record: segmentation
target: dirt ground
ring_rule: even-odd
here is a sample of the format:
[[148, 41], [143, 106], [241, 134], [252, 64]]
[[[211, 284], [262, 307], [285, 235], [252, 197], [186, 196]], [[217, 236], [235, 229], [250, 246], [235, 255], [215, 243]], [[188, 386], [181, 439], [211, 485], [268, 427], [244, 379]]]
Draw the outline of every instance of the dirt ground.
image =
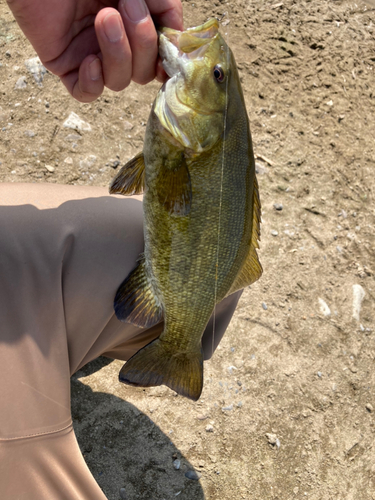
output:
[[[263, 211], [260, 257], [265, 272], [260, 281], [245, 290], [227, 333], [212, 360], [205, 364], [205, 387], [197, 404], [177, 396], [166, 388], [143, 390], [120, 385], [117, 379], [122, 363], [101, 358], [84, 367], [72, 380], [72, 408], [78, 440], [91, 471], [109, 499], [180, 500], [258, 499], [375, 500], [375, 141], [375, 12], [360, 2], [316, 0], [233, 0], [209, 2], [184, 1], [186, 27], [227, 12], [222, 28], [237, 59], [251, 123]], [[119, 95], [108, 91], [94, 104], [80, 104], [69, 97], [57, 77], [47, 73], [39, 86], [24, 64], [35, 55], [2, 1], [0, 8], [0, 180], [11, 182], [44, 182], [107, 186], [119, 166], [140, 151], [150, 107], [159, 86], [156, 82], [144, 88], [134, 85]], [[62, 125], [72, 111], [92, 127], [78, 132]], [[189, 469], [201, 473], [199, 482], [184, 477]], [[360, 311], [352, 308], [363, 295]], [[182, 463], [178, 471], [172, 465], [176, 458]]]

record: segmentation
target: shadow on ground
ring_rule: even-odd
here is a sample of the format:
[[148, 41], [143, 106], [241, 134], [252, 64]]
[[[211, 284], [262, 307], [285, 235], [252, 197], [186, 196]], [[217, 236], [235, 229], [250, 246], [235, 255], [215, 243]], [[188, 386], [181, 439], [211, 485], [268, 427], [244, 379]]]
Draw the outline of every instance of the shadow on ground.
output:
[[[194, 471], [193, 467], [181, 454], [171, 441], [170, 437], [162, 432], [148, 416], [129, 403], [112, 395], [101, 392], [96, 392], [79, 380], [94, 373], [112, 362], [108, 358], [100, 357], [82, 368], [71, 380], [72, 403], [72, 412], [74, 427], [81, 450], [92, 473], [109, 500], [121, 499], [120, 488], [124, 499], [167, 500], [174, 498], [204, 500], [205, 496], [199, 481], [189, 479], [184, 475], [188, 471]], [[173, 463], [177, 459], [181, 464], [180, 469], [176, 470]]]

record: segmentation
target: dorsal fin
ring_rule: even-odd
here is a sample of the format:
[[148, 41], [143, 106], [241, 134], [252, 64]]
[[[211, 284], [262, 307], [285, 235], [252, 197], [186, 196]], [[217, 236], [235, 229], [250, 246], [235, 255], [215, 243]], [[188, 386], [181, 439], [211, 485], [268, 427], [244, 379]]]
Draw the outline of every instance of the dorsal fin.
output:
[[145, 166], [143, 153], [139, 153], [132, 159], [124, 165], [112, 181], [109, 190], [110, 194], [114, 194], [131, 195], [140, 194], [144, 191], [145, 183]]
[[260, 238], [260, 227], [261, 209], [258, 184], [256, 177], [254, 178], [253, 201], [253, 213], [252, 232], [250, 246], [248, 255], [241, 270], [237, 276], [228, 294], [229, 295], [250, 285], [259, 279], [262, 273], [262, 267], [259, 261], [256, 249], [260, 248], [258, 242]]

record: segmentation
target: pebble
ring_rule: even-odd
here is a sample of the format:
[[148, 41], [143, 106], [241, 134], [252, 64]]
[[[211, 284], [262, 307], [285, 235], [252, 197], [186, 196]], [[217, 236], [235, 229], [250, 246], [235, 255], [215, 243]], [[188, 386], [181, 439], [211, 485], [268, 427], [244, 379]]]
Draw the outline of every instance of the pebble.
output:
[[71, 157], [67, 157], [66, 159], [65, 157], [64, 163], [69, 164], [69, 165], [73, 164], [73, 159]]
[[54, 167], [49, 165], [45, 165], [45, 167], [49, 172], [53, 173], [55, 170], [55, 168]]
[[5, 53], [6, 58], [7, 57], [11, 57], [11, 53], [8, 49]]
[[317, 374], [319, 378], [322, 378], [322, 372], [318, 371]]
[[226, 407], [222, 407], [222, 411], [232, 411], [233, 409], [233, 404], [230, 405]]
[[43, 64], [41, 62], [38, 56], [25, 61], [25, 65], [28, 70], [32, 75], [39, 86], [42, 86], [42, 82], [47, 71]]
[[238, 409], [239, 408], [242, 408], [243, 404], [242, 400], [241, 402], [240, 400], [237, 404]]
[[276, 211], [282, 211], [283, 209], [283, 205], [280, 203], [276, 203], [273, 205]]
[[30, 130], [26, 130], [24, 133], [24, 135], [31, 138], [36, 136], [37, 135], [34, 131]]
[[261, 164], [257, 162], [255, 164], [255, 170], [257, 174], [261, 175], [266, 174], [268, 173], [268, 169]]
[[90, 131], [92, 130], [91, 125], [80, 118], [76, 113], [72, 112], [71, 112], [68, 117], [63, 124], [64, 127], [82, 131]]
[[123, 124], [125, 130], [131, 130], [134, 126], [133, 124], [128, 121], [124, 121]]
[[185, 477], [187, 477], [189, 479], [197, 481], [201, 478], [201, 474], [195, 471], [191, 470], [190, 470], [185, 473]]
[[90, 155], [80, 161], [80, 169], [88, 169], [93, 166], [96, 162], [97, 161], [97, 157], [94, 155]]
[[126, 500], [128, 498], [126, 492], [125, 488], [120, 488], [119, 495], [120, 493], [120, 499], [122, 500]]
[[210, 425], [207, 425], [205, 430], [207, 431], [205, 432], [212, 432], [210, 433], [214, 432], [214, 428], [213, 426], [209, 424]]
[[22, 89], [26, 88], [27, 85], [26, 78], [25, 76], [21, 76], [17, 81], [14, 88], [17, 89]]
[[109, 166], [115, 169], [120, 165], [120, 161], [118, 160], [110, 160], [110, 164]]
[[373, 407], [369, 402], [367, 405], [366, 403], [366, 408], [368, 412], [372, 413], [374, 411]]
[[268, 440], [268, 443], [272, 445], [272, 446], [276, 446], [278, 449], [280, 446], [280, 442], [276, 435], [271, 433], [266, 433], [266, 436]]
[[175, 470], [179, 470], [181, 466], [181, 461], [177, 459], [175, 461], [174, 459], [173, 466]]
[[271, 230], [271, 235], [274, 236], [278, 236], [278, 231], [276, 230]]
[[326, 317], [331, 316], [331, 312], [329, 307], [325, 301], [321, 298], [318, 298], [318, 300], [320, 308], [320, 312]]
[[353, 314], [352, 316], [355, 320], [359, 322], [360, 318], [360, 314], [362, 303], [363, 300], [366, 294], [362, 286], [358, 284], [354, 284], [353, 287]]
[[66, 142], [67, 141], [70, 142], [74, 142], [82, 139], [82, 137], [80, 135], [76, 134], [70, 134], [65, 137]]
[[262, 307], [264, 310], [268, 310], [268, 307], [266, 303], [264, 302], [262, 302]]

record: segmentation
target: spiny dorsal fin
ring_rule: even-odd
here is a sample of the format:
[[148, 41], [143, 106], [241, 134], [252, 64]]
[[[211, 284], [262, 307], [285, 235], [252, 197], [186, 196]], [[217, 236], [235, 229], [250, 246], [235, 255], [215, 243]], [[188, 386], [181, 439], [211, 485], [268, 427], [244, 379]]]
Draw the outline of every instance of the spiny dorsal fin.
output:
[[117, 318], [122, 321], [141, 327], [146, 328], [150, 327], [160, 322], [163, 317], [163, 312], [161, 306], [156, 298], [147, 278], [145, 267], [145, 259], [143, 254], [140, 255], [137, 266], [127, 277], [120, 286], [116, 294], [114, 302], [114, 307]]
[[147, 387], [165, 385], [181, 395], [189, 398], [195, 401], [199, 399], [203, 386], [203, 353], [202, 349], [192, 352], [174, 353], [169, 351], [161, 339], [156, 339], [140, 350], [128, 360], [121, 370], [119, 376], [119, 381], [129, 385], [136, 386]]
[[178, 161], [173, 161], [172, 165], [166, 163], [160, 172], [158, 180], [158, 195], [160, 203], [164, 205], [165, 209], [172, 215], [179, 216], [184, 216], [189, 214], [191, 206], [192, 194], [190, 175], [187, 167], [186, 160], [182, 154], [181, 157]]
[[260, 227], [261, 209], [258, 184], [256, 177], [254, 179], [253, 202], [253, 219], [251, 240], [249, 252], [245, 262], [241, 270], [233, 284], [228, 294], [229, 295], [250, 285], [259, 279], [262, 273], [262, 267], [259, 261], [256, 249], [259, 248], [258, 240], [260, 239]]
[[139, 153], [132, 159], [124, 165], [112, 181], [109, 192], [113, 194], [131, 195], [140, 194], [144, 191], [145, 183], [145, 166], [143, 153]]

